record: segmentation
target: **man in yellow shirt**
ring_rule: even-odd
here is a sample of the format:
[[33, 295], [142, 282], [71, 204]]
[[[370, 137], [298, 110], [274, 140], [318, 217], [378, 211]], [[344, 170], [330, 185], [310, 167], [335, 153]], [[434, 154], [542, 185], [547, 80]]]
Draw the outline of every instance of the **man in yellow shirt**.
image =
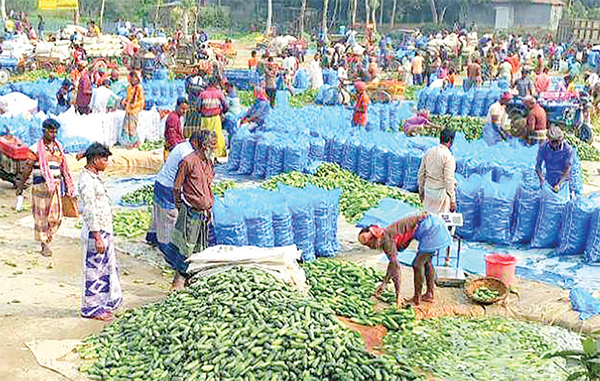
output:
[[423, 57], [419, 54], [420, 53], [416, 51], [415, 56], [412, 60], [411, 65], [411, 72], [413, 76], [413, 84], [418, 85], [422, 85], [423, 83], [423, 61], [424, 63]]

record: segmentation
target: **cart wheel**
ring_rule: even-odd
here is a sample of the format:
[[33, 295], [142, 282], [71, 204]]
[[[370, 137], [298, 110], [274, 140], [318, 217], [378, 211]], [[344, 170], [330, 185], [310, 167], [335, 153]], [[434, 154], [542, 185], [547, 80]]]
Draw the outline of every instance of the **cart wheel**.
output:
[[587, 123], [585, 123], [580, 126], [578, 133], [578, 137], [583, 141], [590, 144], [593, 142], [593, 130], [591, 126]]
[[208, 38], [207, 34], [203, 31], [202, 30], [199, 34], [198, 39], [201, 43], [207, 42]]
[[390, 94], [387, 91], [383, 90], [374, 90], [371, 94], [371, 98], [375, 101], [381, 103], [387, 103], [391, 102], [392, 98]]
[[10, 76], [9, 72], [7, 70], [3, 69], [1, 70], [0, 71], [0, 84], [5, 84], [7, 83]]

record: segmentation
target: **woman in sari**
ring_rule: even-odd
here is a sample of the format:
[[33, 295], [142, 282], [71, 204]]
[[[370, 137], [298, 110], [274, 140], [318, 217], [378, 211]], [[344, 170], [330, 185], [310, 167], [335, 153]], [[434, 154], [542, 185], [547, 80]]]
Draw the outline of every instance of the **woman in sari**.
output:
[[28, 161], [25, 167], [21, 181], [17, 186], [17, 196], [22, 196], [25, 183], [33, 171], [32, 204], [32, 212], [34, 219], [34, 238], [41, 242], [41, 255], [46, 256], [52, 256], [50, 245], [54, 235], [59, 228], [63, 219], [62, 197], [66, 195], [74, 197], [75, 189], [62, 146], [56, 139], [57, 130], [60, 126], [56, 120], [48, 119], [43, 122], [43, 136], [33, 148], [35, 159]]
[[137, 148], [140, 144], [137, 132], [137, 127], [139, 114], [144, 108], [145, 104], [144, 91], [140, 83], [140, 78], [137, 72], [132, 71], [129, 75], [129, 80], [130, 84], [127, 90], [127, 96], [123, 103], [125, 110], [125, 115], [122, 133], [121, 136], [121, 144], [127, 146], [127, 148]]
[[119, 279], [114, 243], [111, 203], [104, 183], [100, 176], [100, 172], [104, 171], [108, 165], [108, 159], [111, 153], [107, 147], [99, 143], [93, 143], [82, 156], [86, 158], [86, 165], [82, 171], [79, 178], [80, 209], [82, 213], [83, 224], [82, 229], [82, 241], [85, 259], [84, 276], [84, 287], [81, 314], [83, 317], [101, 320], [110, 320], [114, 311], [122, 302], [122, 292]]

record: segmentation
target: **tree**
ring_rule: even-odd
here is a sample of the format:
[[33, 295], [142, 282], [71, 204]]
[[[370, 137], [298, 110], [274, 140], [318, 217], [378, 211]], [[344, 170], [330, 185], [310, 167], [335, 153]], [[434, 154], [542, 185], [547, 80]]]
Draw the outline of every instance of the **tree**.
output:
[[351, 24], [353, 28], [356, 23], [356, 17], [358, 4], [358, 0], [351, 0], [352, 4]]
[[0, 4], [2, 20], [5, 21], [6, 21], [7, 17], [6, 10], [6, 0], [0, 0]]
[[300, 18], [299, 22], [300, 22], [299, 34], [299, 38], [303, 38], [302, 37], [304, 33], [305, 16], [306, 10], [307, 0], [302, 0], [302, 2], [300, 14]]
[[391, 31], [394, 27], [395, 16], [396, 14], [397, 0], [393, 0], [392, 15], [391, 15], [389, 28]]
[[371, 23], [372, 21], [374, 31], [376, 32], [377, 28], [376, 15], [376, 11], [379, 6], [379, 0], [369, 0], [369, 9], [370, 7], [372, 13], [371, 18]]
[[369, 24], [370, 19], [370, 15], [369, 0], [365, 0], [365, 27], [368, 23]]
[[326, 42], [328, 41], [328, 31], [327, 20], [328, 6], [329, 0], [323, 0], [323, 4], [322, 23], [322, 31], [323, 37]]
[[266, 29], [266, 33], [269, 34], [271, 30], [272, 26], [272, 0], [268, 0], [267, 15]]
[[384, 4], [384, 0], [381, 0], [379, 16], [379, 25], [383, 25], [383, 14]]
[[437, 9], [436, 2], [435, 0], [429, 0], [430, 8], [431, 8], [432, 18], [433, 23], [438, 24], [439, 22], [438, 17], [438, 13]]

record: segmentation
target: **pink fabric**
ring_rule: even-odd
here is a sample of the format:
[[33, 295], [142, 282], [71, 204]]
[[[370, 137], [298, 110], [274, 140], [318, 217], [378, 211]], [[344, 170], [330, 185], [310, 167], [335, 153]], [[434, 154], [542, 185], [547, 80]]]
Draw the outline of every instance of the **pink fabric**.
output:
[[[38, 161], [49, 192], [54, 194], [57, 184], [56, 179], [51, 175], [43, 140], [43, 138], [38, 141], [37, 147]], [[62, 174], [64, 178], [65, 184], [67, 191], [67, 195], [74, 196], [74, 185], [65, 157], [64, 151], [61, 145], [57, 140], [55, 142], [61, 154], [61, 163], [60, 165]]]

